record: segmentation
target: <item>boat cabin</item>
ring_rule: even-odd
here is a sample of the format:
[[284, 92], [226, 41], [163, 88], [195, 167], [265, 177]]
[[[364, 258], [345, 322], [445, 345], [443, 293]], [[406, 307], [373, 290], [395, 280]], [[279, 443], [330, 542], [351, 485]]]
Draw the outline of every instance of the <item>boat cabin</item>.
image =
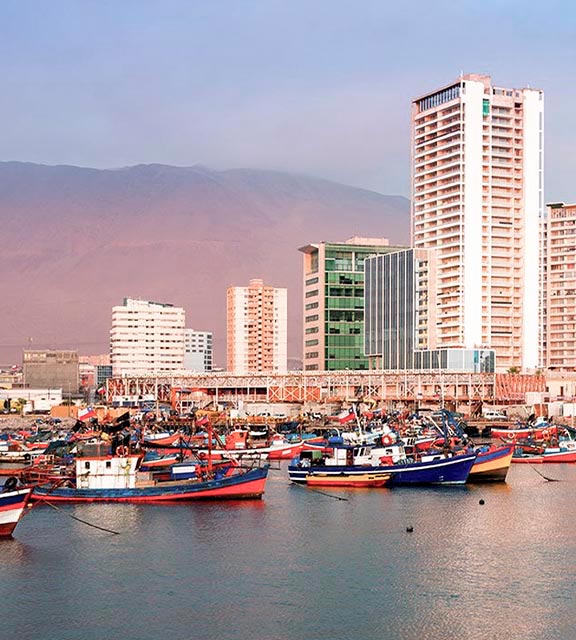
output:
[[79, 489], [113, 489], [134, 488], [136, 481], [136, 471], [141, 455], [137, 454], [113, 455], [109, 454], [107, 445], [98, 443], [97, 445], [87, 445], [79, 448], [76, 459], [76, 484]]
[[406, 459], [403, 445], [395, 444], [384, 447], [373, 447], [365, 445], [342, 445], [318, 451], [302, 451], [299, 457], [299, 462], [301, 466], [351, 466], [355, 465], [366, 466], [379, 466], [389, 464], [394, 464]]

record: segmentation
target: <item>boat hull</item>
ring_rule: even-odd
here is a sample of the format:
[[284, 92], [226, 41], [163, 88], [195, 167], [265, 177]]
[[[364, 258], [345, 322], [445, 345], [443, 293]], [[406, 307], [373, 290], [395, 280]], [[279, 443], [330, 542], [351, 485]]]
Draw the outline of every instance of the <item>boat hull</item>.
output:
[[81, 489], [69, 487], [53, 487], [53, 485], [42, 485], [35, 487], [32, 496], [32, 500], [45, 500], [49, 502], [118, 502], [143, 503], [186, 501], [194, 500], [233, 499], [260, 499], [264, 493], [268, 467], [263, 467], [250, 470], [242, 474], [227, 476], [218, 479], [200, 482], [193, 481], [189, 482], [182, 481], [159, 483], [152, 486], [116, 489]]
[[323, 465], [311, 467], [303, 467], [293, 463], [288, 467], [290, 480], [297, 483], [306, 483], [308, 474], [316, 472], [334, 476], [343, 473], [354, 475], [360, 475], [368, 473], [390, 473], [389, 486], [424, 485], [460, 485], [465, 484], [476, 457], [476, 453], [437, 460], [394, 465], [370, 466], [353, 465], [349, 466], [331, 465]]
[[505, 482], [512, 461], [514, 449], [513, 444], [508, 446], [500, 447], [494, 450], [483, 453], [479, 453], [475, 462], [470, 472], [468, 479], [468, 483], [485, 482]]
[[391, 477], [389, 473], [369, 473], [356, 475], [343, 473], [339, 475], [335, 475], [319, 473], [310, 473], [306, 479], [306, 485], [314, 487], [335, 487], [358, 488], [374, 488], [383, 487], [387, 485]]
[[7, 538], [12, 537], [12, 534], [23, 514], [31, 494], [31, 488], [26, 488], [0, 494], [0, 538]]
[[541, 454], [532, 455], [528, 454], [512, 457], [512, 462], [515, 463], [536, 464], [549, 463], [576, 463], [576, 451], [570, 450], [565, 451], [545, 452]]

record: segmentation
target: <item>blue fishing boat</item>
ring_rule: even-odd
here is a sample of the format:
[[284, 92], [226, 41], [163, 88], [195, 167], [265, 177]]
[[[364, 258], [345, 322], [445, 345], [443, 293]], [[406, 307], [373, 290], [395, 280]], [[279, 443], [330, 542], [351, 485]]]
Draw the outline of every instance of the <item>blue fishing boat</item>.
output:
[[328, 475], [336, 475], [344, 473], [349, 476], [366, 474], [383, 475], [390, 474], [388, 486], [419, 485], [460, 485], [465, 484], [477, 456], [476, 452], [424, 461], [417, 461], [406, 455], [403, 445], [396, 444], [388, 447], [352, 446], [335, 446], [323, 451], [304, 451], [292, 460], [288, 468], [290, 481], [305, 484], [310, 473], [320, 473]]

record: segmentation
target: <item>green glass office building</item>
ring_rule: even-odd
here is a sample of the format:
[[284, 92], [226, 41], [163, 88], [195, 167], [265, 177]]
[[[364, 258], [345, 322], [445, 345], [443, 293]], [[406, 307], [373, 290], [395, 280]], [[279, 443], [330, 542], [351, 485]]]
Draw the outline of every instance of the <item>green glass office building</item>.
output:
[[342, 243], [319, 243], [299, 248], [303, 255], [303, 369], [308, 371], [345, 370], [368, 370], [368, 361], [364, 351], [364, 260], [369, 256], [398, 251], [406, 247], [390, 246], [387, 239], [354, 237]]

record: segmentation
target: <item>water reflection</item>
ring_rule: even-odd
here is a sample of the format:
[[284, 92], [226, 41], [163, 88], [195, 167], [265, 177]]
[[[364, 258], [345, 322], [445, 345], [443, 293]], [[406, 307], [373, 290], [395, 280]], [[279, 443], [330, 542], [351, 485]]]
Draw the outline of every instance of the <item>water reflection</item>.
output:
[[[276, 472], [262, 501], [214, 502], [166, 505], [69, 505], [56, 512], [45, 505], [29, 514], [16, 529], [17, 540], [0, 544], [3, 571], [0, 593], [10, 598], [3, 628], [7, 637], [99, 638], [117, 636], [147, 640], [164, 635], [168, 627], [173, 640], [195, 637], [225, 640], [233, 638], [378, 638], [464, 640], [518, 638], [545, 640], [572, 637], [576, 541], [571, 526], [576, 514], [572, 493], [576, 482], [576, 465], [546, 465], [545, 474], [560, 481], [547, 482], [529, 467], [512, 467], [508, 484], [452, 488], [339, 491], [340, 501], [293, 485]], [[66, 513], [120, 532], [116, 537], [66, 517]], [[54, 615], [64, 607], [67, 615]]]

